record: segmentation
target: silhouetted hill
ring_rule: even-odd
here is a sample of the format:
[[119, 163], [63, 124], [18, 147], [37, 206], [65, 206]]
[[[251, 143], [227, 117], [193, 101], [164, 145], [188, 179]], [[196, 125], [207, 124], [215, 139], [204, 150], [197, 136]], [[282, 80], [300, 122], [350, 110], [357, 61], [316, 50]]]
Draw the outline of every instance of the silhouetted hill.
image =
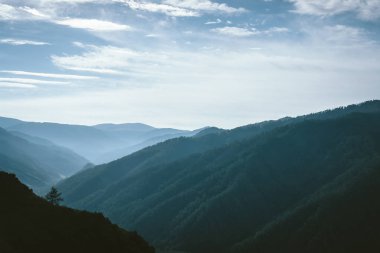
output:
[[73, 253], [92, 252], [90, 253], [118, 252], [123, 253], [127, 252], [134, 253], [153, 253], [154, 249], [149, 246], [140, 236], [135, 233], [128, 232], [112, 224], [100, 214], [94, 214], [82, 211], [78, 211], [63, 207], [55, 206], [36, 196], [25, 186], [20, 183], [15, 176], [0, 171], [0, 198], [1, 202], [0, 209], [0, 252], [5, 253], [20, 253], [31, 252], [46, 253], [50, 252], [63, 253], [71, 252]]
[[52, 185], [64, 178], [72, 175], [82, 169], [88, 162], [88, 161], [69, 150], [57, 146], [45, 140], [38, 139], [21, 134], [10, 133], [0, 128], [0, 170], [6, 171], [11, 173], [15, 173], [21, 180], [24, 183], [31, 187], [39, 193], [44, 190], [48, 189]]
[[[295, 118], [287, 118], [194, 137], [173, 139], [138, 152], [117, 161], [84, 171], [62, 182], [59, 187], [63, 192], [68, 205], [84, 209], [102, 211], [113, 221], [124, 227], [138, 230], [141, 234], [159, 248], [171, 249], [188, 252], [228, 252], [236, 247], [243, 248], [239, 243], [248, 241], [263, 229], [274, 221], [314, 198], [317, 193], [340, 178], [349, 175], [349, 171], [380, 167], [380, 103], [376, 101], [356, 105], [324, 112]], [[354, 201], [347, 204], [353, 206], [358, 204]], [[353, 177], [346, 179], [348, 183]]]

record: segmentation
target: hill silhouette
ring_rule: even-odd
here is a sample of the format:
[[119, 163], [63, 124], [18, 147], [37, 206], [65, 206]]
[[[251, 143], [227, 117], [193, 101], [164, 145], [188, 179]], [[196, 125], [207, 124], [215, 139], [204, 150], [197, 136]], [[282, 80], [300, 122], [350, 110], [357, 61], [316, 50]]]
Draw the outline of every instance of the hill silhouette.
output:
[[33, 252], [46, 253], [50, 252], [65, 253], [70, 252], [77, 253], [88, 252], [97, 253], [111, 252], [116, 253], [153, 253], [154, 249], [147, 244], [141, 237], [134, 232], [128, 232], [112, 224], [100, 214], [95, 214], [82, 211], [78, 211], [64, 207], [55, 206], [35, 195], [13, 175], [2, 172], [0, 172], [0, 198], [1, 202], [0, 209], [0, 252], [5, 253], [16, 253]]

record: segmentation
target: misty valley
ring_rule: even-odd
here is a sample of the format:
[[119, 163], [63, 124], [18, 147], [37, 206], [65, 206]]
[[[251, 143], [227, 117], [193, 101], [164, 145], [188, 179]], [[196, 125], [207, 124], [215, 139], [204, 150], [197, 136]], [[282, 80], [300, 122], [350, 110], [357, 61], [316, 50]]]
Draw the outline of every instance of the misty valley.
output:
[[0, 0], [0, 253], [380, 253], [380, 0]]
[[[0, 252], [186, 252], [190, 253], [219, 252], [375, 252], [379, 249], [380, 203], [378, 199], [380, 192], [380, 101], [376, 100], [297, 117], [289, 117], [243, 126], [229, 130], [212, 127], [191, 131], [172, 129], [159, 129], [143, 124], [107, 124], [92, 126], [29, 122], [8, 118], [0, 118], [0, 179], [1, 183]], [[62, 203], [49, 202], [43, 197], [53, 185], [62, 198]], [[106, 154], [117, 159], [107, 162], [95, 159], [97, 153], [99, 158]]]

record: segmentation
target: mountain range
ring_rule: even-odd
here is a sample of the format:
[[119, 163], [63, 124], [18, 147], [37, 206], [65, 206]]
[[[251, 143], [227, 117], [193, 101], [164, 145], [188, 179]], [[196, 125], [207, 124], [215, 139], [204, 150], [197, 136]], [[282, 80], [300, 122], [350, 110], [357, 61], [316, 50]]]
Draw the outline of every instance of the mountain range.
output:
[[8, 132], [0, 127], [0, 170], [16, 174], [21, 181], [30, 187], [34, 189], [36, 193], [40, 193], [44, 192], [53, 185], [64, 178], [70, 176], [79, 171], [89, 162], [85, 159], [70, 150], [56, 145], [46, 140], [15, 132]]
[[370, 101], [364, 103], [294, 118], [286, 118], [249, 125], [230, 130], [208, 128], [191, 137], [182, 137], [168, 140], [141, 150], [115, 161], [83, 170], [58, 184], [58, 189], [63, 192], [66, 205], [80, 209], [102, 212], [114, 222], [125, 228], [135, 230], [160, 250], [196, 253], [213, 252], [360, 252], [376, 252], [380, 249], [377, 237], [380, 218], [376, 197], [380, 192], [378, 177], [380, 166], [380, 101]]
[[102, 124], [93, 126], [77, 125], [61, 124], [45, 122], [28, 122], [10, 118], [0, 117], [0, 127], [10, 132], [15, 132], [47, 140], [58, 146], [64, 147], [71, 150], [94, 164], [99, 164], [112, 161], [132, 153], [148, 146], [173, 138], [183, 136], [192, 136], [203, 130], [201, 129], [192, 131], [166, 128], [156, 128], [143, 124], [138, 123], [116, 124]]

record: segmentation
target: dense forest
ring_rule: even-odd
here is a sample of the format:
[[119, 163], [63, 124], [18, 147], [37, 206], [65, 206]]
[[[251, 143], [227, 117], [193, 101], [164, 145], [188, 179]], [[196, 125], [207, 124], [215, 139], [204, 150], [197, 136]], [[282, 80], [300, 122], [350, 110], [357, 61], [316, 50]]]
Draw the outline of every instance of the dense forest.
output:
[[60, 183], [58, 187], [63, 193], [65, 204], [76, 208], [102, 212], [114, 222], [125, 228], [136, 230], [159, 249], [195, 252], [350, 252], [346, 249], [380, 249], [374, 237], [362, 235], [367, 233], [378, 234], [372, 225], [380, 220], [378, 209], [374, 196], [380, 193], [374, 178], [380, 167], [380, 101], [371, 101], [366, 103], [294, 118], [287, 118], [250, 125], [227, 131], [213, 128], [205, 130], [194, 137], [173, 139], [145, 149], [116, 161], [86, 170]]

